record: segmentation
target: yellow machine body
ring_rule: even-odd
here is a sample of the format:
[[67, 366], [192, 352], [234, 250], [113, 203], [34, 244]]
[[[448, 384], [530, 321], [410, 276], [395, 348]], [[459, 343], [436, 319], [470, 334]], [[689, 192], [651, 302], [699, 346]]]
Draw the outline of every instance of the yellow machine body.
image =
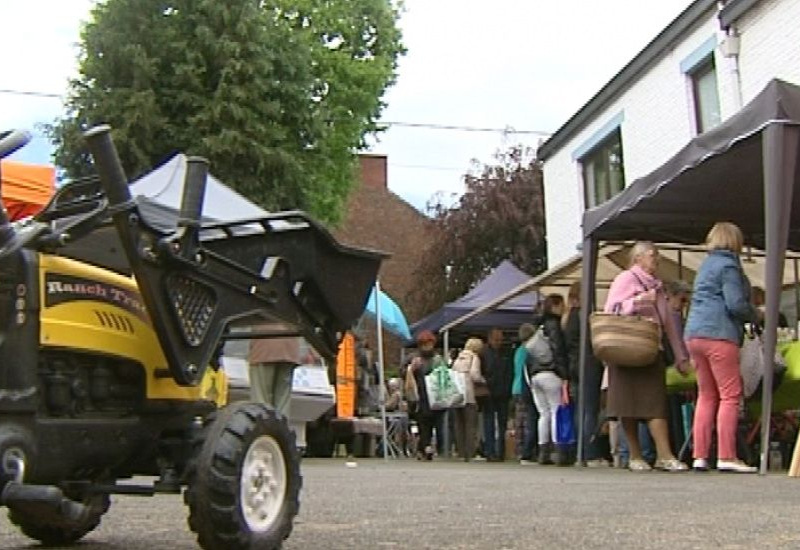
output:
[[201, 383], [195, 386], [179, 386], [169, 374], [169, 369], [157, 336], [153, 328], [134, 279], [93, 265], [67, 258], [40, 253], [39, 258], [40, 304], [40, 345], [45, 349], [75, 350], [97, 355], [126, 359], [140, 364], [146, 374], [146, 398], [156, 400], [209, 400], [222, 407], [228, 400], [228, 381], [223, 370], [206, 369]]

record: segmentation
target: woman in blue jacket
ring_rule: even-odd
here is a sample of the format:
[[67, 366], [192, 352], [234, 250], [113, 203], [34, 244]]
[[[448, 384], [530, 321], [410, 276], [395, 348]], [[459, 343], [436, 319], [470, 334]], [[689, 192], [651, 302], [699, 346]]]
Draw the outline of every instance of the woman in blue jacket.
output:
[[718, 446], [717, 470], [744, 473], [753, 473], [757, 470], [738, 460], [736, 453], [736, 437], [739, 401], [742, 394], [742, 387], [739, 363], [739, 350], [743, 337], [743, 324], [756, 320], [755, 311], [750, 302], [750, 286], [741, 266], [739, 255], [743, 245], [743, 237], [740, 229], [732, 223], [720, 222], [713, 226], [706, 239], [708, 254], [697, 273], [685, 334], [689, 351], [697, 372], [698, 395], [693, 425], [694, 455], [693, 467], [697, 470], [706, 470], [713, 429], [716, 423]]

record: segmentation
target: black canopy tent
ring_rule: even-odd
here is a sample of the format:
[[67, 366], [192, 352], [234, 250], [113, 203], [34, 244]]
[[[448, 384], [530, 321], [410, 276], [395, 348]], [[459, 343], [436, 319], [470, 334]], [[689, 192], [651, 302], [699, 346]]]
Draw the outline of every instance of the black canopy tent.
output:
[[[800, 129], [800, 87], [774, 79], [750, 103], [721, 125], [695, 138], [664, 164], [649, 174], [635, 181], [617, 197], [583, 214], [583, 271], [582, 275], [583, 325], [580, 369], [584, 371], [590, 347], [588, 335], [588, 315], [594, 308], [594, 284], [599, 242], [638, 239], [660, 242], [701, 243], [711, 226], [718, 221], [731, 221], [741, 227], [747, 244], [765, 249], [766, 314], [763, 352], [765, 358], [772, 358], [775, 351], [779, 302], [785, 251], [800, 249], [800, 193], [794, 193], [795, 186], [800, 184], [800, 165], [798, 161]], [[772, 395], [764, 391], [762, 408], [761, 473], [765, 473]], [[767, 369], [764, 375], [764, 387], [771, 387], [773, 370]], [[583, 453], [581, 436], [579, 440], [579, 457]], [[578, 417], [582, 425], [583, 413]]]

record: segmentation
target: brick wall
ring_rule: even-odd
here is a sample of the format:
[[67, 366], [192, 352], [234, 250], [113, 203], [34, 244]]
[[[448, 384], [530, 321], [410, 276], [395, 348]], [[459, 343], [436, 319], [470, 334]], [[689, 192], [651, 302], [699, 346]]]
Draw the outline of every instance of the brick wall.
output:
[[[419, 318], [421, 312], [415, 311], [408, 300], [408, 295], [415, 284], [416, 271], [430, 241], [429, 233], [432, 229], [432, 225], [427, 217], [387, 188], [387, 158], [380, 155], [360, 155], [361, 180], [350, 196], [344, 222], [332, 232], [341, 242], [391, 253], [391, 257], [383, 262], [380, 273], [381, 286], [402, 308], [410, 323]], [[386, 349], [387, 366], [395, 365], [400, 359], [399, 343], [395, 338], [388, 338]]]
[[385, 155], [365, 154], [359, 155], [360, 177], [360, 183], [365, 186], [388, 189], [388, 175], [387, 158]]

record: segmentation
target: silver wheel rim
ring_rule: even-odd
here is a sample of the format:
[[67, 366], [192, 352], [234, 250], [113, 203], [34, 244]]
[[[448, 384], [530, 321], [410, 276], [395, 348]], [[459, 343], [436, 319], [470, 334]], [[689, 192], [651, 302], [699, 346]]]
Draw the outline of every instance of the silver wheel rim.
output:
[[264, 532], [270, 529], [277, 519], [285, 499], [287, 488], [287, 477], [284, 456], [279, 444], [272, 436], [264, 435], [257, 438], [250, 446], [243, 461], [240, 484], [241, 502], [243, 516], [250, 530], [256, 532]]

